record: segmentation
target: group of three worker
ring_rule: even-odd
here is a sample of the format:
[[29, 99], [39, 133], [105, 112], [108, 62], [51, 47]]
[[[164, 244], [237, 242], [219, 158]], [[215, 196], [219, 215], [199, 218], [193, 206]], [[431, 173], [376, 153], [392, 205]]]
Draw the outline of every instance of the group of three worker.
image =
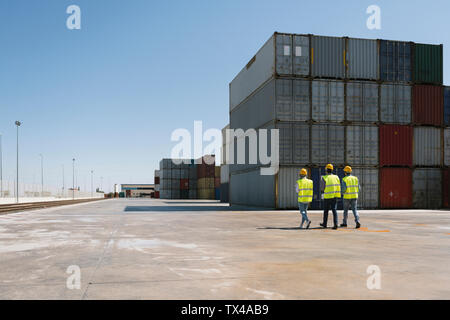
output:
[[[351, 208], [355, 218], [356, 228], [360, 228], [359, 216], [357, 210], [357, 201], [360, 188], [359, 182], [357, 177], [352, 175], [352, 169], [349, 165], [344, 168], [345, 175], [341, 184], [339, 177], [333, 174], [333, 165], [329, 163], [326, 167], [326, 175], [322, 176], [320, 183], [321, 194], [323, 194], [324, 208], [323, 222], [319, 225], [326, 229], [328, 220], [328, 213], [330, 209], [333, 214], [334, 229], [338, 229], [337, 199], [343, 197], [343, 208], [344, 210], [342, 227], [347, 227], [348, 210]], [[300, 172], [300, 178], [296, 184], [296, 193], [298, 196], [299, 209], [302, 216], [302, 220], [300, 226], [301, 229], [306, 221], [306, 229], [309, 229], [311, 222], [307, 215], [308, 204], [313, 201], [313, 181], [307, 178], [307, 170], [303, 168]]]

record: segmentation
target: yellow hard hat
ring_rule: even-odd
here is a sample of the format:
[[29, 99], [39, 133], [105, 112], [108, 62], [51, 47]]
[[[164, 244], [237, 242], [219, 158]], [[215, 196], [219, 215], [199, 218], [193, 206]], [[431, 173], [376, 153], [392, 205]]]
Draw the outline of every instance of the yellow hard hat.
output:
[[349, 173], [351, 173], [352, 172], [352, 168], [350, 166], [346, 166], [345, 165], [344, 172]]
[[326, 167], [326, 169], [334, 170], [333, 165], [331, 164], [327, 164]]
[[302, 175], [306, 176], [307, 174], [307, 170], [304, 168], [303, 167], [300, 171], [300, 175]]

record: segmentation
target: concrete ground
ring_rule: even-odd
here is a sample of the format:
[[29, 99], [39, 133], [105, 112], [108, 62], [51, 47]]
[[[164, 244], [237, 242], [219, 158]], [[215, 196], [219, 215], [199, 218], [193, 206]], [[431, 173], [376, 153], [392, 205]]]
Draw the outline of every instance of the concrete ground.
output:
[[[298, 230], [299, 214], [295, 211], [261, 211], [232, 209], [214, 201], [113, 199], [97, 202], [10, 214], [0, 216], [0, 299], [450, 299], [450, 212], [425, 210], [360, 211], [363, 228], [355, 231], [352, 218], [347, 229], [334, 230], [317, 228], [322, 216], [320, 212], [311, 212], [312, 230]], [[81, 289], [70, 289], [66, 286], [76, 284], [76, 267], [80, 268]], [[381, 288], [369, 290], [367, 284], [369, 276], [369, 283], [380, 283]], [[381, 272], [374, 275], [366, 273], [369, 267]]]

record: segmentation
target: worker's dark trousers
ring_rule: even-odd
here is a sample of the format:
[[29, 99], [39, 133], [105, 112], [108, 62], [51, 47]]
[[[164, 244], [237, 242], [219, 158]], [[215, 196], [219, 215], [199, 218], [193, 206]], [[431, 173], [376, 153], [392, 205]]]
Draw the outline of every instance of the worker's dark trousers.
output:
[[337, 198], [334, 198], [330, 199], [324, 199], [324, 207], [323, 224], [326, 228], [328, 220], [328, 211], [331, 210], [333, 214], [333, 218], [334, 226], [338, 226], [338, 222], [337, 205]]

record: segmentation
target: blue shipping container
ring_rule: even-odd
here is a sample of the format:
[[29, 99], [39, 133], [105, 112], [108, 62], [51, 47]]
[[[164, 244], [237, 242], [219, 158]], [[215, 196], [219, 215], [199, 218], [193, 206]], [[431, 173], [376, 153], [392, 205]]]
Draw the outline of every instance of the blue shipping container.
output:
[[220, 199], [222, 203], [228, 203], [229, 201], [229, 195], [228, 197], [229, 191], [229, 183], [222, 183], [220, 189]]
[[215, 188], [215, 200], [220, 200], [220, 188]]
[[380, 78], [382, 81], [399, 82], [411, 82], [412, 78], [411, 47], [410, 43], [406, 42], [391, 41], [385, 40], [380, 40]]
[[446, 126], [450, 126], [450, 87], [444, 87], [444, 122]]
[[[310, 208], [313, 210], [323, 210], [324, 206], [323, 205], [323, 201], [321, 198], [320, 185], [320, 181], [322, 176], [325, 175], [325, 169], [326, 168], [323, 167], [319, 168], [312, 168], [311, 171], [311, 178], [313, 181], [314, 186], [313, 189], [313, 200]], [[339, 168], [338, 167], [337, 172], [338, 177], [342, 180], [343, 176], [344, 178], [344, 173], [343, 168]], [[338, 210], [342, 210], [343, 208], [342, 199], [338, 199]], [[335, 172], [333, 173], [336, 173], [336, 169]], [[331, 212], [328, 213], [331, 214]]]

